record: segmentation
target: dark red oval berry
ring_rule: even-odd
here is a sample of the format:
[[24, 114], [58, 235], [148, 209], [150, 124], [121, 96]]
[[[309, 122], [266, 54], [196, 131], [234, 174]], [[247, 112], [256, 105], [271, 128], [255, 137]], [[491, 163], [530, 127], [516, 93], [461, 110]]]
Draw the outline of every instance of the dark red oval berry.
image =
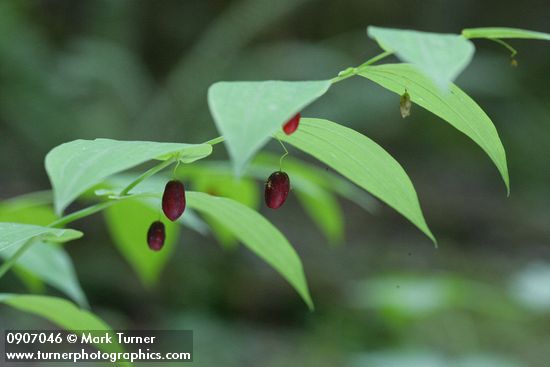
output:
[[283, 205], [289, 193], [290, 187], [290, 181], [288, 175], [284, 172], [278, 171], [271, 174], [267, 180], [265, 184], [265, 201], [267, 206], [272, 209], [277, 209]]
[[147, 235], [147, 242], [150, 249], [154, 251], [160, 251], [164, 245], [165, 239], [165, 227], [163, 223], [159, 221], [155, 221], [150, 225]]
[[172, 180], [166, 184], [162, 200], [162, 207], [163, 211], [167, 218], [173, 221], [177, 220], [183, 213], [185, 209], [186, 204], [185, 191], [184, 186], [182, 182], [176, 180]]
[[298, 113], [293, 117], [289, 120], [289, 121], [285, 123], [283, 127], [283, 131], [288, 135], [290, 135], [297, 130], [301, 116], [301, 115], [302, 114]]

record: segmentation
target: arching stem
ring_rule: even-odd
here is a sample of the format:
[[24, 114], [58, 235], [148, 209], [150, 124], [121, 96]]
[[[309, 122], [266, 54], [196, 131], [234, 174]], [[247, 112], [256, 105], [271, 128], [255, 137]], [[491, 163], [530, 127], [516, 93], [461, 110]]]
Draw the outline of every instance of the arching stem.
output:
[[280, 171], [282, 171], [282, 163], [285, 157], [289, 155], [289, 153], [282, 141], [278, 138], [277, 139], [278, 143], [279, 142], [283, 149], [285, 153], [280, 157], [280, 162], [279, 160], [280, 166]]

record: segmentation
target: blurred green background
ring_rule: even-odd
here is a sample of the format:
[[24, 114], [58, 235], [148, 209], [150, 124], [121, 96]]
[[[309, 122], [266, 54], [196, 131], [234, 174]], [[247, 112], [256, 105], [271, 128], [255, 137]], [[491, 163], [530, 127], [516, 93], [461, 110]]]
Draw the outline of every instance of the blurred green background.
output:
[[[373, 216], [350, 201], [342, 201], [346, 231], [343, 246], [330, 246], [293, 196], [281, 211], [261, 210], [294, 244], [303, 261], [317, 311], [310, 313], [292, 288], [274, 271], [244, 248], [222, 249], [212, 236], [205, 237], [184, 228], [157, 286], [147, 290], [113, 245], [101, 215], [75, 223], [73, 227], [85, 231], [85, 239], [66, 245], [93, 310], [116, 328], [194, 329], [196, 366], [233, 366], [468, 367], [549, 366], [550, 356], [550, 113], [550, 44], [538, 41], [516, 40], [509, 42], [519, 51], [517, 68], [510, 67], [508, 52], [496, 43], [479, 40], [474, 61], [457, 82], [492, 117], [507, 151], [513, 193], [508, 199], [496, 169], [477, 145], [436, 117], [414, 105], [411, 117], [403, 121], [399, 114], [399, 98], [362, 78], [339, 83], [322, 99], [304, 111], [304, 115], [327, 118], [359, 130], [381, 144], [404, 166], [415, 184], [427, 220], [439, 241], [439, 250], [394, 211], [382, 206]], [[199, 142], [218, 136], [206, 104], [206, 88], [217, 80], [325, 79], [380, 52], [377, 45], [366, 37], [366, 25], [458, 33], [463, 28], [479, 26], [508, 26], [550, 32], [550, 4], [546, 1], [382, 1], [274, 0], [204, 1], [70, 0], [18, 1], [0, 1], [0, 200], [49, 187], [42, 158], [55, 145], [78, 138]], [[36, 328], [52, 326], [39, 319], [2, 306], [0, 318], [1, 328]], [[1, 291], [25, 293], [25, 285], [11, 273], [0, 281]], [[213, 158], [226, 158], [221, 144]], [[280, 147], [273, 145], [267, 148], [280, 155]]]

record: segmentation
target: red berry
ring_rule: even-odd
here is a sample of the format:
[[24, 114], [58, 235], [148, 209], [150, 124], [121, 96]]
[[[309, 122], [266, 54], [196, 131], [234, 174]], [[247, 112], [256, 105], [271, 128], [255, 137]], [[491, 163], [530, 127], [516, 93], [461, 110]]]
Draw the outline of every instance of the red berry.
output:
[[164, 245], [165, 237], [165, 227], [163, 223], [159, 221], [155, 221], [150, 225], [147, 235], [147, 242], [150, 249], [154, 251], [160, 251]]
[[290, 187], [290, 181], [288, 175], [284, 172], [278, 171], [271, 174], [267, 180], [265, 186], [265, 201], [267, 206], [272, 209], [277, 209], [283, 205], [289, 193]]
[[162, 200], [162, 207], [163, 211], [167, 218], [173, 221], [177, 220], [183, 213], [185, 209], [186, 204], [185, 191], [184, 186], [182, 182], [176, 180], [172, 180], [166, 184]]
[[298, 127], [301, 116], [300, 113], [298, 113], [283, 125], [283, 131], [288, 135], [290, 135], [296, 131]]

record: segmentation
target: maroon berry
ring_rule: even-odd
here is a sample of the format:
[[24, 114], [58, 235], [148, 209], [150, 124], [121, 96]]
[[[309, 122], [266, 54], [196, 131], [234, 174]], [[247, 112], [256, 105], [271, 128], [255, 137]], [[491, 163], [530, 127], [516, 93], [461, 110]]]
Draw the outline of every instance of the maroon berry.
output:
[[278, 171], [271, 174], [267, 180], [265, 186], [265, 201], [267, 206], [272, 209], [277, 209], [283, 205], [289, 193], [290, 187], [290, 181], [288, 175], [284, 172]]
[[283, 125], [283, 131], [288, 135], [290, 135], [296, 131], [298, 127], [301, 116], [300, 113], [298, 113]]
[[163, 223], [159, 221], [155, 221], [150, 225], [147, 235], [147, 242], [150, 249], [154, 251], [160, 251], [164, 245], [165, 239], [165, 227]]
[[176, 180], [172, 180], [166, 184], [165, 189], [162, 200], [162, 207], [163, 211], [167, 218], [173, 221], [177, 220], [183, 213], [185, 209], [186, 204], [185, 191], [184, 186], [182, 182]]

